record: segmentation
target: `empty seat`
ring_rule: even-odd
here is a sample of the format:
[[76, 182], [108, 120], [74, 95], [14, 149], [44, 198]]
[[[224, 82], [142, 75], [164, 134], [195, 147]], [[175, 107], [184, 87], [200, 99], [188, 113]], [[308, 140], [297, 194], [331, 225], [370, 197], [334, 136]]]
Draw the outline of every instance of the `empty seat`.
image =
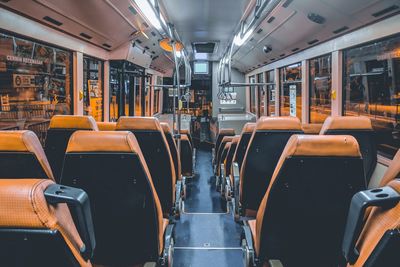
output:
[[96, 123], [98, 127], [99, 131], [114, 131], [116, 128], [116, 122], [96, 122]]
[[130, 266], [147, 262], [157, 262], [164, 248], [164, 233], [169, 221], [163, 218], [163, 212], [145, 160], [134, 135], [128, 131], [101, 131], [97, 132], [85, 131], [77, 131], [72, 136], [68, 145], [62, 176], [61, 184], [72, 185], [81, 188], [87, 192], [90, 199], [97, 243], [96, 250], [92, 261], [97, 264], [115, 266]]
[[254, 216], [267, 189], [278, 161], [287, 142], [292, 135], [302, 133], [300, 119], [293, 117], [261, 117], [257, 123], [247, 149], [240, 172], [239, 193], [239, 197], [242, 214], [248, 216]]
[[181, 129], [181, 135], [187, 135], [187, 136], [192, 148], [194, 148], [194, 145], [192, 137], [190, 133], [190, 130], [186, 129]]
[[302, 124], [302, 129], [305, 135], [306, 134], [319, 134], [321, 130], [323, 124], [321, 123], [304, 123], [306, 124]]
[[216, 176], [220, 176], [220, 166], [223, 161], [221, 160], [223, 152], [224, 152], [225, 145], [229, 142], [231, 142], [234, 136], [225, 136], [222, 140], [219, 147], [218, 151], [216, 153], [216, 165], [215, 172]]
[[388, 183], [396, 178], [400, 178], [400, 149], [399, 149], [392, 160], [382, 179], [380, 183], [380, 186], [384, 186], [388, 184]]
[[245, 154], [247, 150], [248, 144], [251, 138], [251, 137], [256, 125], [256, 123], [246, 123], [243, 128], [243, 129], [241, 133], [239, 142], [233, 158], [233, 162], [235, 162], [238, 164], [239, 168], [240, 169], [242, 165]]
[[193, 148], [190, 141], [188, 136], [184, 134], [182, 135], [181, 136], [181, 159], [182, 175], [186, 176], [186, 177], [194, 175], [193, 174]]
[[[343, 244], [343, 254], [346, 258], [348, 262], [347, 266], [362, 267], [394, 267], [399, 266], [399, 262], [400, 232], [399, 233], [400, 223], [399, 217], [400, 211], [400, 180], [392, 180], [385, 187], [364, 191], [357, 194], [353, 197], [349, 212]], [[366, 207], [368, 207], [369, 217], [364, 221], [364, 212]]]
[[[95, 244], [93, 228], [90, 212], [90, 206], [86, 193], [81, 190], [58, 185], [49, 179], [0, 179], [0, 248], [1, 266], [14, 267], [57, 267], [88, 267], [92, 266], [90, 262]], [[79, 218], [74, 222], [66, 202], [73, 211], [79, 211]]]
[[[263, 263], [268, 260], [280, 260], [285, 267], [298, 266], [338, 266], [342, 262], [341, 247], [349, 204], [353, 195], [357, 192], [365, 188], [362, 160], [358, 144], [355, 138], [348, 136], [294, 135], [289, 140], [282, 154], [275, 170], [269, 187], [263, 198], [255, 220], [248, 221], [249, 227], [245, 226], [246, 241], [250, 248], [253, 240], [257, 258]], [[252, 238], [248, 236], [251, 231]]]
[[131, 131], [135, 136], [145, 159], [164, 212], [165, 214], [169, 214], [172, 210], [175, 199], [175, 186], [176, 180], [174, 164], [169, 148], [168, 144], [158, 119], [151, 117], [120, 117], [117, 123], [117, 131]]
[[169, 126], [169, 124], [164, 122], [160, 122], [160, 124], [162, 128], [167, 141], [174, 164], [175, 172], [176, 176], [176, 180], [180, 180], [181, 178], [181, 163], [180, 156], [178, 152], [177, 148], [173, 135], [172, 131]]
[[53, 173], [39, 140], [33, 131], [24, 130], [22, 131], [0, 131], [0, 178], [46, 178], [54, 180]]
[[241, 136], [237, 135], [235, 136], [234, 136], [231, 142], [228, 153], [224, 162], [225, 172], [225, 176], [228, 177], [231, 175], [231, 166], [233, 161], [233, 157], [235, 153], [236, 149], [240, 139], [240, 137]]
[[343, 116], [341, 117], [328, 117], [325, 121], [321, 130], [320, 134], [329, 135], [339, 135], [341, 134], [354, 136], [358, 141], [363, 159], [364, 165], [364, 170], [366, 178], [368, 184], [374, 171], [377, 163], [377, 150], [374, 131], [371, 122], [370, 118], [366, 117]]
[[70, 137], [75, 131], [80, 130], [90, 130], [97, 131], [98, 129], [97, 125], [94, 119], [90, 116], [59, 115], [54, 115], [51, 120], [45, 143], [45, 152], [48, 159], [52, 168], [55, 180], [59, 181], [62, 169], [62, 165], [67, 145]]
[[230, 128], [225, 128], [227, 129], [220, 129], [217, 136], [215, 145], [214, 150], [214, 161], [213, 163], [215, 166], [216, 162], [216, 154], [219, 149], [221, 143], [223, 138], [226, 136], [234, 136], [235, 134], [235, 133], [234, 129]]

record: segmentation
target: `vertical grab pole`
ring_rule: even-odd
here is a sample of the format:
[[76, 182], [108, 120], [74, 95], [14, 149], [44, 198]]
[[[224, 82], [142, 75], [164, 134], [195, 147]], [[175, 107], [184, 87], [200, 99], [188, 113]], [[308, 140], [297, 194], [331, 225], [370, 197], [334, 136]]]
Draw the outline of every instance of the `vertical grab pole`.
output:
[[[177, 114], [177, 133], [176, 137], [177, 141], [177, 146], [178, 152], [180, 155], [181, 147], [181, 136], [180, 138], [181, 130], [181, 110], [182, 104], [181, 100], [180, 87], [179, 65], [178, 59], [176, 51], [176, 43], [174, 39], [172, 42], [173, 51], [174, 55], [176, 81], [177, 89], [178, 107]], [[174, 92], [174, 96], [175, 98], [175, 94]]]

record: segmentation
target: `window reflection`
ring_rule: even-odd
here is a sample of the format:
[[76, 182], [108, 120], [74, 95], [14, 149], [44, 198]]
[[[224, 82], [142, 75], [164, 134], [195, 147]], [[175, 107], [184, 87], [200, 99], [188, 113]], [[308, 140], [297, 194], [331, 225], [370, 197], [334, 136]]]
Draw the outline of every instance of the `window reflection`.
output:
[[102, 121], [103, 119], [103, 63], [102, 61], [93, 58], [87, 57], [83, 57], [83, 87], [84, 97], [83, 95], [84, 103], [84, 115], [90, 115], [97, 121]]
[[280, 116], [296, 116], [301, 120], [302, 112], [302, 105], [301, 84], [302, 80], [301, 71], [301, 63], [297, 63], [280, 69], [281, 88], [280, 101]]
[[[255, 86], [251, 86], [249, 87], [250, 103], [250, 112], [254, 114], [256, 114], [256, 88]], [[252, 83], [256, 83], [256, 78], [255, 76], [251, 76], [249, 79], [249, 82]]]
[[344, 89], [343, 93], [344, 101], [344, 115], [356, 116], [360, 115], [369, 116], [372, 120], [373, 126], [377, 133], [377, 139], [379, 152], [388, 157], [393, 156], [400, 146], [400, 72], [400, 36], [399, 36], [349, 49], [344, 51]]
[[[266, 87], [264, 86], [257, 86], [258, 104], [258, 116], [263, 116], [265, 113], [265, 92], [266, 92], [264, 88]], [[260, 83], [264, 83], [264, 73], [261, 73], [257, 74], [257, 82]]]
[[50, 118], [54, 115], [59, 114], [71, 114], [71, 68], [72, 56], [71, 52], [13, 36], [8, 34], [0, 33], [0, 129], [26, 129], [33, 130], [38, 136], [41, 142], [44, 143]]
[[274, 70], [270, 70], [272, 71], [268, 71], [266, 75], [267, 79], [267, 83], [271, 83], [267, 85], [267, 96], [268, 116], [274, 116], [276, 115], [275, 111], [275, 107], [276, 89], [275, 74]]
[[324, 56], [312, 59], [309, 61], [310, 73], [310, 123], [323, 123], [326, 118], [331, 115], [331, 55]]

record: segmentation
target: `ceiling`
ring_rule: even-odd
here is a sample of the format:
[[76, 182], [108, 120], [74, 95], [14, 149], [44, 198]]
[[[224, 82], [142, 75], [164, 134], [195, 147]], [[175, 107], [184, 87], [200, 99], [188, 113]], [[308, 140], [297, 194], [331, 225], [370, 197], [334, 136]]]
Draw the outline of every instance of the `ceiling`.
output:
[[[233, 58], [233, 67], [245, 73], [257, 68], [335, 37], [399, 12], [400, 8], [391, 11], [381, 16], [371, 15], [394, 5], [400, 6], [400, 0], [282, 0], [270, 15], [266, 17], [256, 29], [248, 41], [237, 50]], [[132, 8], [132, 0], [0, 0], [0, 5], [54, 28], [108, 50], [113, 51], [127, 42], [133, 42], [154, 60], [150, 67], [164, 73], [173, 68], [171, 56], [159, 48], [158, 41], [163, 37]], [[252, 7], [256, 0], [159, 0], [167, 21], [175, 25], [176, 30], [192, 59], [196, 59], [193, 49], [193, 43], [216, 42], [214, 53], [203, 55], [205, 59], [216, 61], [220, 59], [238, 29], [240, 21], [245, 13], [251, 11], [245, 7]], [[319, 24], [310, 21], [306, 16], [312, 12], [325, 18], [325, 23]], [[272, 52], [264, 53], [262, 48], [266, 45], [271, 46]], [[44, 19], [46, 16], [63, 24], [57, 25]], [[341, 28], [345, 30], [338, 33], [333, 32]], [[140, 31], [144, 31], [146, 38]], [[273, 15], [274, 19], [270, 20]]]
[[248, 0], [165, 0], [161, 1], [164, 6], [170, 22], [174, 24], [175, 28], [191, 57], [194, 58], [192, 44], [198, 42], [216, 42], [216, 47], [213, 54], [206, 55], [208, 60], [219, 60], [226, 48], [232, 40], [233, 36], [246, 7], [252, 1]]
[[[298, 0], [294, 0], [285, 8], [283, 5], [288, 1], [282, 1], [274, 10], [256, 29], [251, 37], [236, 53], [233, 58], [233, 66], [242, 72], [246, 73], [252, 70], [300, 51], [358, 28], [399, 12], [400, 8], [377, 17], [372, 15], [373, 14], [394, 5], [400, 6], [400, 0]], [[311, 13], [318, 14], [326, 19], [324, 24], [318, 24], [311, 21], [306, 16]], [[272, 51], [268, 53], [262, 52], [265, 45], [271, 46]], [[333, 32], [339, 29], [345, 29], [338, 34]], [[275, 19], [268, 24], [268, 21], [272, 15]]]

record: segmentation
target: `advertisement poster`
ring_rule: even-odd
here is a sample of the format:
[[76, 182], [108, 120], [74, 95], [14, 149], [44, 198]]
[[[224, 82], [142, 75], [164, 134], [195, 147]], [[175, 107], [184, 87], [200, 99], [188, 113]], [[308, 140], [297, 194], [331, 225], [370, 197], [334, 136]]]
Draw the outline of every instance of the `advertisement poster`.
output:
[[27, 75], [17, 74], [13, 74], [13, 86], [14, 88], [23, 87], [35, 87], [35, 76], [33, 75]]
[[237, 99], [237, 94], [236, 92], [232, 92], [227, 94], [227, 98], [226, 99], [222, 99], [220, 100], [220, 104], [224, 104], [233, 105], [237, 103], [236, 97]]
[[290, 108], [290, 116], [296, 117], [296, 85], [291, 85], [289, 86], [289, 90]]

